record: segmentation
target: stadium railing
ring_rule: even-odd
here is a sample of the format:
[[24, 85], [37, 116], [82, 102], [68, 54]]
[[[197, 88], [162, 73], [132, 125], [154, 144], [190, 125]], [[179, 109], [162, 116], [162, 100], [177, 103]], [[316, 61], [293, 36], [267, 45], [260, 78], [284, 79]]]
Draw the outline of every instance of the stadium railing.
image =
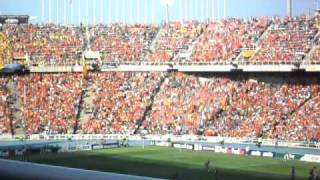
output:
[[[275, 146], [276, 144], [280, 147], [293, 147], [297, 148], [320, 147], [320, 143], [299, 141], [289, 141], [272, 139], [254, 138], [246, 137], [242, 138], [228, 137], [214, 137], [208, 136], [186, 135], [137, 135], [113, 134], [62, 134], [52, 135], [36, 134], [28, 136], [28, 140], [46, 140], [50, 141], [55, 140], [95, 140], [99, 139], [120, 140], [126, 138], [130, 140], [141, 140], [145, 139], [155, 141], [173, 141], [194, 142], [198, 142], [196, 141], [202, 142], [219, 143], [223, 141], [224, 143], [247, 144], [255, 144], [260, 141], [262, 145], [269, 146]], [[17, 138], [8, 135], [0, 135], [0, 140], [12, 140]]]

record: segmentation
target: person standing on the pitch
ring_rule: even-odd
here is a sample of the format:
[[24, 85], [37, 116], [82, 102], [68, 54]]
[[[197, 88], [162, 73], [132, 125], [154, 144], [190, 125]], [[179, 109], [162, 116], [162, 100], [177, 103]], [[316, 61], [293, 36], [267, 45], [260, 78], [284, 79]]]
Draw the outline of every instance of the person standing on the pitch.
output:
[[310, 175], [308, 179], [309, 180], [316, 180], [316, 175], [317, 177], [316, 173], [316, 169], [317, 170], [315, 166], [314, 167], [310, 169], [309, 174]]
[[206, 170], [209, 172], [210, 172], [210, 160], [207, 160], [204, 165]]
[[295, 180], [296, 172], [295, 173], [295, 168], [296, 167], [292, 166], [291, 171], [291, 180]]

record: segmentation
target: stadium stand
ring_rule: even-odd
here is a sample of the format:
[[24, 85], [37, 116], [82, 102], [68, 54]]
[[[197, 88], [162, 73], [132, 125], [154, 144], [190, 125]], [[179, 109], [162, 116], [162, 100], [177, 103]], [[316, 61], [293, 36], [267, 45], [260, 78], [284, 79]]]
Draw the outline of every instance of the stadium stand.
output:
[[[304, 114], [307, 105], [318, 98], [314, 95], [318, 93], [319, 86], [312, 82], [295, 79], [287, 79], [280, 84], [277, 84], [283, 80], [278, 80], [274, 83], [266, 81], [247, 80], [245, 79], [233, 80], [229, 78], [204, 78], [177, 73], [179, 74], [172, 74], [164, 84], [159, 94], [155, 100], [153, 107], [144, 127], [152, 133], [154, 132], [162, 134], [170, 133], [177, 134], [195, 134], [203, 131], [205, 134], [236, 137], [262, 137], [299, 140], [304, 140], [312, 138], [319, 138], [315, 133], [307, 137], [296, 125], [294, 134], [300, 132], [299, 136], [291, 136], [287, 133], [295, 128], [292, 128], [281, 131], [280, 129], [284, 127], [296, 117], [296, 114]], [[316, 112], [312, 112], [306, 114], [314, 113], [314, 117], [307, 120], [315, 121]], [[314, 124], [313, 129], [319, 129], [318, 125]], [[314, 133], [318, 131], [311, 131]], [[313, 117], [312, 115], [307, 117]], [[293, 139], [294, 137], [299, 139]]]
[[70, 65], [78, 64], [82, 54], [84, 47], [84, 39], [81, 26], [80, 27], [64, 26], [49, 24], [42, 25], [22, 24], [18, 25], [14, 24], [5, 24], [3, 28], [4, 33], [9, 37], [13, 43], [13, 54], [14, 58], [18, 58], [27, 55], [31, 58], [29, 64], [40, 65]]
[[[91, 134], [104, 133], [138, 133], [143, 131], [152, 134], [203, 134], [212, 136], [255, 137], [275, 138], [286, 140], [320, 140], [319, 108], [319, 82], [316, 76], [309, 78], [296, 76], [292, 77], [236, 77], [212, 75], [199, 75], [176, 72], [172, 68], [172, 72], [111, 72], [67, 73], [33, 73], [25, 75], [16, 75], [11, 78], [0, 77], [0, 106], [1, 110], [0, 125], [0, 134], [12, 133], [18, 122], [22, 124], [27, 134], [44, 133], [87, 133]], [[303, 62], [319, 63], [319, 34], [314, 17], [299, 16], [292, 18], [254, 18], [247, 20], [233, 18], [215, 21], [197, 22], [174, 22], [158, 26], [138, 24], [134, 25], [122, 24], [98, 25], [86, 27], [82, 26], [63, 26], [51, 24], [38, 25], [24, 24], [4, 24], [3, 29], [2, 40], [12, 44], [13, 58], [28, 56], [27, 63], [31, 65], [63, 66], [79, 64], [85, 51], [95, 51], [100, 53], [101, 59], [97, 64], [185, 64], [231, 64], [235, 63], [252, 64], [292, 64]], [[14, 97], [10, 101], [19, 101], [21, 114], [20, 120], [12, 119], [13, 111], [7, 97]], [[15, 82], [17, 94], [13, 94], [8, 88], [8, 81]]]
[[[28, 134], [47, 132], [52, 133], [127, 133], [131, 134], [142, 131], [152, 134], [203, 134], [211, 136], [246, 137], [255, 137], [276, 138], [286, 140], [319, 140], [319, 105], [320, 87], [315, 77], [306, 79], [302, 77], [291, 77], [282, 78], [276, 77], [271, 79], [259, 77], [249, 79], [245, 77], [236, 78], [220, 76], [205, 77], [185, 74], [180, 72], [164, 73], [151, 72], [147, 73], [121, 72], [111, 72], [107, 73], [89, 73], [86, 77], [82, 74], [34, 74], [15, 77], [22, 104], [24, 125]], [[5, 91], [6, 78], [1, 78], [2, 89], [1, 94], [2, 100], [1, 107], [3, 111], [1, 122], [2, 133], [9, 133], [12, 126], [10, 120], [10, 109], [6, 100], [9, 95], [8, 91]], [[79, 122], [79, 111], [83, 108], [80, 104], [84, 89], [89, 88], [94, 107], [86, 121]], [[36, 97], [33, 92], [37, 92]]]
[[144, 61], [144, 57], [148, 51], [152, 42], [155, 37], [159, 27], [148, 25], [142, 25], [138, 24], [134, 25], [120, 24], [113, 24], [111, 25], [97, 25], [89, 28], [90, 33], [91, 37], [91, 49], [94, 51], [99, 51], [101, 54], [102, 63], [108, 63], [113, 62], [117, 63], [134, 62]]
[[0, 77], [0, 135], [3, 134], [11, 134], [13, 129], [11, 128], [15, 127], [15, 121], [12, 121], [12, 115], [13, 111], [12, 106], [13, 99], [8, 89], [8, 83], [10, 78], [6, 77], [2, 77], [1, 79]]
[[317, 34], [318, 30], [315, 25], [316, 22], [314, 18], [302, 16], [301, 17], [287, 18], [282, 19], [274, 17], [271, 30], [269, 30], [268, 35], [264, 38], [259, 46], [258, 52], [253, 58], [253, 62], [258, 63], [267, 63], [290, 64], [294, 63], [297, 61], [302, 61], [304, 57], [311, 50], [313, 43], [313, 37]]
[[[313, 98], [303, 106], [290, 116], [290, 117], [286, 124], [283, 124], [281, 128], [282, 129], [287, 132], [282, 138], [283, 139], [300, 140], [305, 140], [318, 141], [320, 138], [320, 127], [319, 120], [320, 98], [319, 89], [317, 89], [317, 90], [314, 94], [314, 98]], [[277, 132], [277, 134], [279, 134], [280, 135], [281, 134]]]
[[97, 64], [114, 63], [160, 63], [175, 63], [228, 64], [232, 63], [253, 64], [290, 64], [310, 60], [314, 63], [318, 63], [318, 47], [310, 57], [306, 56], [319, 40], [316, 16], [299, 16], [280, 18], [276, 17], [271, 19], [264, 17], [259, 18], [243, 19], [234, 18], [202, 22], [193, 21], [185, 22], [173, 22], [169, 24], [153, 25], [115, 23], [107, 25], [100, 24], [93, 26], [66, 26], [50, 24], [37, 25], [25, 24], [4, 24], [3, 29], [4, 34], [9, 37], [13, 45], [13, 54], [14, 58], [29, 56], [30, 60], [29, 64], [40, 65], [70, 65], [79, 64], [83, 54], [87, 50], [99, 52], [102, 60]]
[[[157, 38], [155, 39], [154, 46], [151, 47], [150, 52], [147, 56], [148, 62], [155, 63], [173, 62], [173, 57], [179, 52], [183, 50], [188, 50], [194, 40], [199, 36], [202, 31], [204, 25], [198, 22], [185, 22], [183, 23], [179, 22], [175, 22], [168, 25], [164, 25], [159, 32]], [[178, 59], [178, 61], [182, 61], [182, 59]]]
[[[29, 76], [17, 77], [17, 90], [24, 102], [22, 105], [25, 128], [27, 134], [40, 133], [46, 131], [52, 133], [72, 133], [76, 127], [77, 123], [77, 111], [82, 91], [82, 86], [84, 86], [82, 79], [82, 74], [32, 74]], [[36, 91], [38, 95], [34, 95]]]
[[156, 93], [155, 91], [164, 75], [164, 73], [132, 73], [114, 72], [112, 73], [97, 73], [89, 74], [88, 77], [89, 82], [93, 84], [93, 91], [92, 93], [94, 105], [92, 115], [87, 123], [83, 124], [82, 129], [84, 133], [128, 133], [133, 134], [139, 123], [139, 122], [143, 120], [145, 111], [147, 111], [147, 107], [151, 105], [152, 97]]
[[246, 21], [241, 19], [237, 19], [233, 18], [233, 19], [222, 20], [218, 21], [208, 21], [206, 29], [199, 38], [195, 46], [194, 52], [192, 56], [192, 60], [197, 62], [201, 61], [215, 63], [229, 63], [238, 56], [242, 48], [251, 48], [255, 47], [255, 43], [266, 29], [268, 25], [268, 21], [267, 18], [260, 18], [258, 19], [254, 18]]

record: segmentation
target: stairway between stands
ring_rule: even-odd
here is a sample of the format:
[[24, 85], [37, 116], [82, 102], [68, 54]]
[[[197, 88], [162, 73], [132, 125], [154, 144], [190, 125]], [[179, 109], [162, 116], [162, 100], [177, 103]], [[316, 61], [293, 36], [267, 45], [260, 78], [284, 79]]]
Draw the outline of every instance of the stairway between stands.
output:
[[145, 110], [141, 119], [137, 121], [137, 128], [135, 129], [134, 134], [135, 134], [139, 133], [139, 131], [144, 121], [145, 121], [147, 116], [150, 112], [152, 108], [154, 101], [155, 98], [157, 94], [158, 94], [161, 89], [161, 87], [165, 80], [168, 78], [169, 74], [167, 72], [161, 79], [158, 85], [155, 89], [152, 90], [154, 91], [152, 91], [150, 99], [151, 101], [150, 105], [147, 106]]
[[11, 123], [10, 121], [11, 127], [11, 131], [12, 135], [25, 135], [25, 130], [24, 125], [22, 120], [23, 116], [21, 114], [23, 110], [22, 107], [22, 100], [24, 99], [19, 97], [23, 97], [16, 89], [16, 85], [15, 76], [13, 76], [8, 80], [7, 84], [6, 88], [7, 88], [10, 94], [8, 102], [11, 110]]

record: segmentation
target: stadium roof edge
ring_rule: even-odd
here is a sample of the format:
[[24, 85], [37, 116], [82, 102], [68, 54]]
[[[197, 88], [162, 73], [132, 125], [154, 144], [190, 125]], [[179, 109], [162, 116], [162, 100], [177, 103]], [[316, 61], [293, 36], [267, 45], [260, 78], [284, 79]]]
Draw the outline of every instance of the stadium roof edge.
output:
[[0, 15], [0, 23], [2, 24], [9, 23], [13, 22], [11, 23], [15, 23], [15, 22], [12, 21], [14, 20], [18, 21], [16, 23], [23, 24], [27, 24], [29, 21], [29, 17], [31, 16], [27, 15]]

